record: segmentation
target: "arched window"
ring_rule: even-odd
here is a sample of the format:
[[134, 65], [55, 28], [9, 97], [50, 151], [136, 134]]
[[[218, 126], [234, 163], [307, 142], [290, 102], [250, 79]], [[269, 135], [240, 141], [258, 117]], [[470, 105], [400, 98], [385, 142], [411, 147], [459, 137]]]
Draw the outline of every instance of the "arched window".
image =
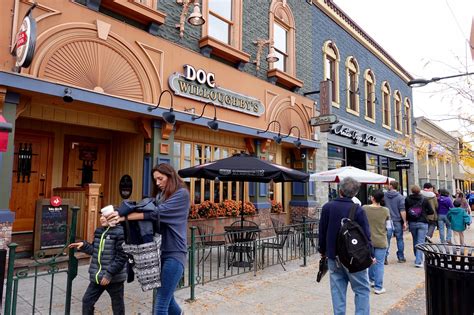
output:
[[346, 63], [346, 80], [347, 84], [346, 91], [346, 99], [347, 105], [346, 110], [351, 113], [358, 116], [360, 111], [359, 104], [359, 67], [356, 59], [352, 56], [347, 58]]
[[405, 112], [404, 118], [405, 120], [405, 135], [407, 136], [411, 136], [411, 107], [410, 100], [407, 98], [405, 98], [404, 106]]
[[326, 41], [323, 46], [323, 67], [324, 75], [323, 80], [330, 80], [332, 83], [332, 105], [338, 107], [340, 102], [339, 93], [339, 65], [340, 59], [339, 52], [336, 45], [331, 41]]
[[391, 129], [391, 101], [390, 103], [391, 92], [390, 87], [388, 82], [384, 81], [382, 85], [382, 115], [383, 117], [382, 126], [388, 129]]
[[366, 70], [364, 74], [365, 88], [365, 98], [364, 96], [365, 104], [365, 119], [375, 123], [376, 116], [375, 113], [375, 105], [377, 101], [375, 92], [375, 88], [376, 82], [374, 74], [371, 70]]
[[275, 68], [292, 76], [296, 76], [295, 47], [295, 21], [291, 10], [288, 4], [285, 5], [283, 0], [273, 0], [270, 7], [269, 24], [269, 30], [270, 38], [273, 42], [273, 46], [275, 50], [276, 54], [279, 59], [277, 62], [270, 64], [270, 69]]
[[395, 130], [396, 132], [401, 134], [403, 126], [402, 121], [403, 114], [402, 109], [402, 98], [399, 91], [397, 89], [394, 93], [394, 110], [395, 126]]

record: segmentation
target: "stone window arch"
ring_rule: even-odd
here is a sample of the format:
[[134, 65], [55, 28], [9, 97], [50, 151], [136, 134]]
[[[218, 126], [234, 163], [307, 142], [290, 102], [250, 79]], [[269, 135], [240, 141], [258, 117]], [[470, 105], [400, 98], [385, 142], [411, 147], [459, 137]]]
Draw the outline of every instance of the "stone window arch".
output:
[[382, 125], [384, 128], [391, 129], [391, 91], [389, 83], [386, 81], [384, 81], [381, 86], [382, 92]]

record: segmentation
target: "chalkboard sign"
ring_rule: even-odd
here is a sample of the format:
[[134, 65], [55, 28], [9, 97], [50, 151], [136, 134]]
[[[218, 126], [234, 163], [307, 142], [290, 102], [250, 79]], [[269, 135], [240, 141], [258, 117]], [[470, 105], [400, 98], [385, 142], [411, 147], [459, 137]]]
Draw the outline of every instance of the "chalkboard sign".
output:
[[63, 199], [60, 205], [50, 205], [50, 199], [38, 199], [36, 205], [35, 228], [34, 250], [35, 252], [39, 250], [44, 251], [46, 255], [55, 254], [67, 244], [69, 228], [71, 219], [70, 210], [72, 199]]

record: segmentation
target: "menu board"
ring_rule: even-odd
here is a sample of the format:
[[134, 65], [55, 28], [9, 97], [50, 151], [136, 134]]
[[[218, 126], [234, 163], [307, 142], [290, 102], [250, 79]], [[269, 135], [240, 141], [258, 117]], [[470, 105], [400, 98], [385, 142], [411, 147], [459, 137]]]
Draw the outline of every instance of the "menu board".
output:
[[46, 254], [53, 254], [64, 247], [67, 243], [70, 223], [70, 215], [69, 211], [72, 200], [66, 199], [62, 199], [62, 204], [57, 206], [51, 205], [49, 199], [39, 199], [36, 204], [35, 229], [35, 242], [34, 251], [42, 250], [46, 252]]

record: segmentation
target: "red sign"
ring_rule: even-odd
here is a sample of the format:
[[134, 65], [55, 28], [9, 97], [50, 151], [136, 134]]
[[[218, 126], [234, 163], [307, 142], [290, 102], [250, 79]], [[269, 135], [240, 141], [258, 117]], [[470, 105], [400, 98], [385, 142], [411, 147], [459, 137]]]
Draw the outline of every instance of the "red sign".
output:
[[[9, 132], [7, 131], [0, 131], [0, 152], [5, 152], [7, 151]], [[0, 122], [2, 123], [6, 123], [6, 122], [5, 118], [1, 115], [0, 116]]]
[[56, 207], [58, 207], [62, 205], [62, 200], [60, 196], [52, 196], [50, 199], [50, 205]]
[[19, 67], [27, 67], [31, 64], [34, 54], [36, 42], [36, 24], [35, 19], [28, 14], [24, 19], [20, 28], [17, 35], [15, 51], [17, 60], [15, 64]]

